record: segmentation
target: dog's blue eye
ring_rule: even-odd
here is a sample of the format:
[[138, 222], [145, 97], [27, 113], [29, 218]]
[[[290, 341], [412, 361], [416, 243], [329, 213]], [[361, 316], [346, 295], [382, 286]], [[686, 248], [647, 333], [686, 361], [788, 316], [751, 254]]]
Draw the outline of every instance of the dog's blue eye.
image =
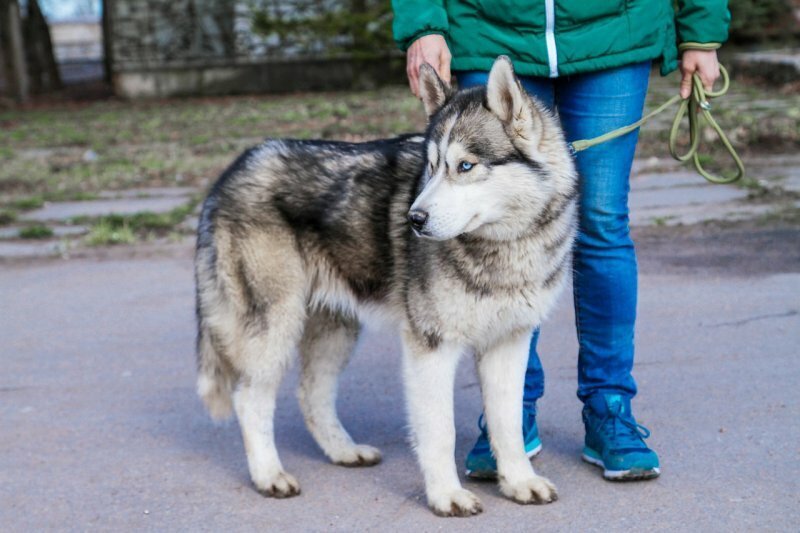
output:
[[470, 171], [473, 168], [474, 164], [467, 161], [463, 161], [459, 163], [458, 170], [460, 172], [466, 172]]

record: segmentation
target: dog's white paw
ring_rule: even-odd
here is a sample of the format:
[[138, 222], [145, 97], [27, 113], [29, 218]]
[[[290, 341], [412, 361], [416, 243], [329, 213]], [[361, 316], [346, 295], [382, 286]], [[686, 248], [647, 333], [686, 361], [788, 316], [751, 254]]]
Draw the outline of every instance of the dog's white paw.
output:
[[344, 450], [331, 459], [335, 464], [350, 467], [372, 466], [380, 463], [382, 458], [380, 450], [374, 447], [367, 445], [356, 445], [351, 448]]
[[431, 509], [437, 516], [449, 517], [453, 516], [464, 517], [472, 516], [481, 513], [483, 509], [480, 500], [471, 492], [465, 489], [457, 489], [443, 494], [429, 497], [428, 502]]
[[500, 480], [499, 484], [501, 492], [506, 496], [521, 504], [544, 504], [556, 501], [558, 497], [555, 486], [547, 479], [541, 476], [535, 476], [512, 484], [504, 480]]
[[300, 485], [295, 477], [281, 470], [277, 474], [266, 480], [258, 482], [254, 480], [254, 484], [258, 492], [265, 496], [277, 498], [286, 498], [295, 496], [301, 493]]

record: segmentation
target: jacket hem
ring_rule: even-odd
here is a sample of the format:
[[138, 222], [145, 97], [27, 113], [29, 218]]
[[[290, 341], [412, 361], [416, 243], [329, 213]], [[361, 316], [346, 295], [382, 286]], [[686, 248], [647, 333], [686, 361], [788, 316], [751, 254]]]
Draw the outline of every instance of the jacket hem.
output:
[[[558, 67], [559, 77], [603, 70], [656, 59], [662, 55], [663, 46], [659, 44], [639, 49], [629, 50], [615, 54], [569, 62], [560, 62]], [[489, 71], [494, 63], [493, 58], [463, 56], [453, 57], [451, 65], [452, 70], [472, 70]], [[521, 76], [550, 77], [550, 69], [548, 64], [542, 63], [525, 62], [513, 60], [514, 69], [516, 74]]]

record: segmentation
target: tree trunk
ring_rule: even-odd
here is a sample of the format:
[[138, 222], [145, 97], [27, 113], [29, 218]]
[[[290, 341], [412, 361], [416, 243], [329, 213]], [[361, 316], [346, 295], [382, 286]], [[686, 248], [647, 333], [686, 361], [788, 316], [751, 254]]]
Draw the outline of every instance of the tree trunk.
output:
[[0, 47], [3, 53], [2, 60], [6, 79], [10, 87], [10, 94], [20, 103], [24, 103], [29, 97], [30, 86], [22, 34], [22, 26], [19, 5], [17, 0], [0, 0]]
[[112, 4], [113, 0], [102, 0], [102, 36], [103, 42], [104, 64], [105, 80], [109, 85], [113, 84], [113, 75], [112, 71], [113, 65], [112, 34], [112, 18], [111, 11], [113, 8]]
[[49, 27], [42, 13], [37, 0], [28, 0], [28, 15], [24, 25], [24, 33], [27, 49], [32, 90], [38, 93], [62, 89], [62, 84], [57, 64], [55, 59]]

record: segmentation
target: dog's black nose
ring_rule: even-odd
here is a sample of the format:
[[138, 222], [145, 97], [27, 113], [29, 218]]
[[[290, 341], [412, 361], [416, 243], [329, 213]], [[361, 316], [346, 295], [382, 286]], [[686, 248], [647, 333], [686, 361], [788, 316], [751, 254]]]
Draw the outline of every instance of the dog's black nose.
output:
[[407, 217], [410, 223], [415, 230], [421, 231], [425, 224], [428, 218], [428, 213], [424, 211], [420, 210], [410, 210]]

